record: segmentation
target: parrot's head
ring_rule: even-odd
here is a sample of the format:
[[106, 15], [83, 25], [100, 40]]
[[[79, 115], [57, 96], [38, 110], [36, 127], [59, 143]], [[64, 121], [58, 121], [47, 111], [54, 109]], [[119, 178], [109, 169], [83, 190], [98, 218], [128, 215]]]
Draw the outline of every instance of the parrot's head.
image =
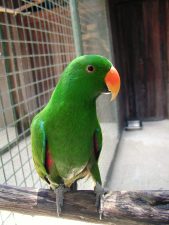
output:
[[77, 95], [81, 97], [85, 95], [88, 98], [96, 99], [101, 93], [107, 91], [105, 90], [109, 90], [112, 94], [112, 99], [115, 99], [119, 91], [120, 87], [120, 79], [119, 75], [117, 71], [109, 60], [99, 55], [84, 55], [74, 59], [67, 67], [64, 72], [63, 77], [63, 79], [69, 87], [69, 90], [75, 91]]

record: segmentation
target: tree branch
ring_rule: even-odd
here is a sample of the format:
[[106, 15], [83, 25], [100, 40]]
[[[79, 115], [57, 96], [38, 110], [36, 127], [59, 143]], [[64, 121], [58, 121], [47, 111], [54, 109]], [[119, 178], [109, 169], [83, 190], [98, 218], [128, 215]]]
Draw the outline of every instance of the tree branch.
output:
[[[74, 192], [69, 192], [65, 193], [64, 204], [63, 211], [62, 209], [61, 217], [79, 220], [86, 220], [92, 222], [111, 223], [115, 222], [117, 224], [124, 224], [124, 219], [126, 224], [133, 224], [127, 222], [128, 220], [133, 221], [138, 221], [145, 222], [149, 224], [169, 224], [169, 191], [142, 191], [130, 192], [126, 191], [108, 192], [102, 200], [101, 205], [102, 216], [102, 221], [99, 220], [99, 216], [95, 206], [95, 195], [93, 191], [78, 191]], [[0, 186], [0, 209], [12, 211], [27, 214], [36, 215], [57, 216], [56, 210], [55, 199], [55, 195], [53, 191], [46, 189], [41, 189], [23, 188], [1, 185]], [[119, 222], [123, 220], [123, 223]]]

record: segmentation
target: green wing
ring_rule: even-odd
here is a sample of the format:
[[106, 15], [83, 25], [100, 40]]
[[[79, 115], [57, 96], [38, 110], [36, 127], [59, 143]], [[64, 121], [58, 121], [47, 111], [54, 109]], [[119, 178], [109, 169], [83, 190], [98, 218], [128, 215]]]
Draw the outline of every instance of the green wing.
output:
[[35, 168], [40, 177], [43, 179], [54, 189], [61, 183], [63, 183], [62, 179], [59, 175], [58, 171], [57, 171], [55, 163], [52, 158], [51, 154], [48, 147], [47, 140], [47, 136], [45, 130], [44, 121], [38, 117], [40, 116], [38, 114], [33, 120], [31, 127], [31, 131], [32, 149], [33, 160], [34, 162]]
[[93, 141], [93, 151], [94, 153], [91, 158], [89, 164], [89, 169], [90, 173], [92, 176], [95, 182], [97, 182], [101, 185], [102, 181], [101, 183], [101, 178], [99, 169], [98, 165], [98, 161], [102, 147], [102, 134], [100, 126], [97, 120], [97, 125], [95, 131], [94, 130]]
[[32, 151], [33, 159], [36, 171], [43, 180], [47, 176], [47, 172], [45, 166], [46, 147], [46, 137], [44, 125], [44, 121], [40, 119], [39, 120], [38, 114], [33, 120], [32, 124], [31, 125], [31, 137]]
[[98, 162], [98, 158], [99, 158], [102, 147], [102, 134], [100, 125], [97, 120], [97, 126], [94, 133], [93, 138], [93, 142], [94, 152], [95, 158]]

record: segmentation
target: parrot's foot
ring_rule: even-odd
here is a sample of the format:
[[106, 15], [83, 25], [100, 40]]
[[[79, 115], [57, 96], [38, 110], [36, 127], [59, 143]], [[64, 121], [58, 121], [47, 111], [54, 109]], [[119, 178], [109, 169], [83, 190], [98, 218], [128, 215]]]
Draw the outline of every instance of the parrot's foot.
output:
[[102, 218], [102, 212], [100, 208], [101, 205], [100, 204], [101, 199], [105, 197], [104, 196], [105, 191], [101, 185], [97, 182], [94, 190], [96, 194], [96, 203], [95, 204], [99, 213], [100, 217], [100, 221]]
[[57, 212], [58, 218], [61, 212], [61, 209], [63, 205], [64, 195], [64, 187], [65, 186], [61, 185], [59, 187], [55, 189], [56, 199], [56, 206]]

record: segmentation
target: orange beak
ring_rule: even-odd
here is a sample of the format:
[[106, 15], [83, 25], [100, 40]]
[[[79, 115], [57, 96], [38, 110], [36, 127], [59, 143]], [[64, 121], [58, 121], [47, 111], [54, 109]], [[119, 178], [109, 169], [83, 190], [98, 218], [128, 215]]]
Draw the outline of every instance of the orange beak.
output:
[[112, 95], [111, 101], [112, 99], [113, 101], [116, 97], [119, 91], [120, 87], [120, 77], [117, 70], [112, 66], [110, 70], [108, 72], [105, 77], [105, 82], [107, 86], [109, 91], [111, 91]]

